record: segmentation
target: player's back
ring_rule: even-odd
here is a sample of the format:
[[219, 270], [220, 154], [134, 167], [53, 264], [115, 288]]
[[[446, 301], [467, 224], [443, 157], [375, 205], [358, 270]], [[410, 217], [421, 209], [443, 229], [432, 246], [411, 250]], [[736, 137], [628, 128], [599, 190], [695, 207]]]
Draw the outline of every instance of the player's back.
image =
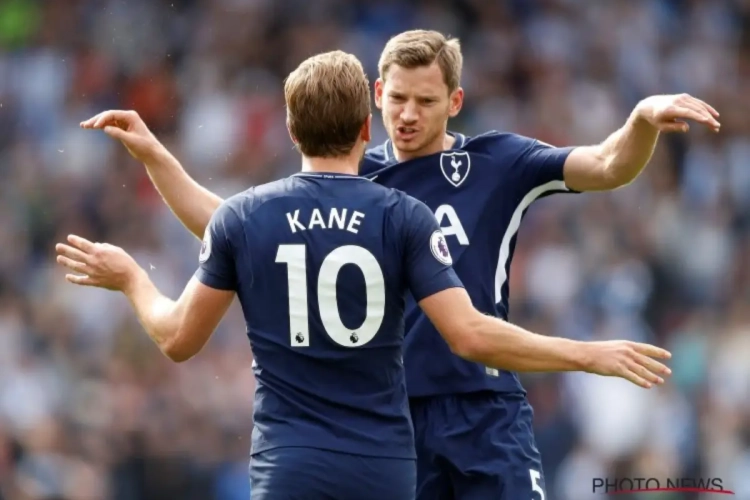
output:
[[254, 418], [253, 453], [280, 447], [310, 447], [370, 456], [414, 458], [413, 435], [407, 404], [402, 355], [404, 294], [406, 285], [401, 227], [408, 216], [403, 194], [355, 176], [305, 173], [248, 190], [226, 202], [238, 219], [236, 240], [242, 243], [234, 252], [240, 298], [255, 359], [254, 368], [257, 384]]

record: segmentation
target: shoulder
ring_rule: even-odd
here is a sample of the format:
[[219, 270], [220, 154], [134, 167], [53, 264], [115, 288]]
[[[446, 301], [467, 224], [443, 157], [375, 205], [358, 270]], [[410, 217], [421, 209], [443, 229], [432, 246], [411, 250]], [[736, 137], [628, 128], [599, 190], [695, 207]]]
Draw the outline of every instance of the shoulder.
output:
[[395, 159], [390, 157], [388, 146], [387, 147], [388, 142], [381, 144], [367, 150], [360, 168], [360, 176], [369, 177], [379, 171], [396, 163]]
[[227, 198], [221, 203], [212, 216], [212, 224], [215, 226], [220, 224], [226, 227], [227, 229], [236, 224], [240, 224], [251, 216], [255, 212], [266, 202], [281, 196], [287, 191], [287, 178], [277, 181], [252, 187]]
[[293, 175], [274, 181], [254, 186], [225, 200], [224, 204], [227, 205], [227, 210], [231, 210], [235, 212], [240, 219], [245, 218], [256, 212], [269, 202], [277, 199], [295, 194], [295, 190], [301, 187], [296, 181]]
[[461, 149], [471, 152], [475, 152], [496, 155], [520, 156], [533, 147], [544, 144], [537, 140], [520, 134], [501, 132], [493, 130], [472, 137], [466, 136]]
[[254, 205], [261, 204], [279, 197], [287, 195], [294, 190], [296, 184], [294, 176], [290, 176], [274, 181], [258, 185], [236, 195], [238, 198], [237, 203], [251, 203]]
[[400, 190], [393, 188], [386, 188], [388, 192], [385, 196], [389, 207], [396, 216], [402, 223], [408, 224], [415, 222], [415, 218], [423, 218], [425, 214], [434, 219], [433, 213], [426, 204], [414, 197]]
[[380, 144], [366, 150], [365, 155], [365, 159], [369, 161], [378, 162], [383, 163], [387, 161], [389, 155], [387, 146], [389, 141]]

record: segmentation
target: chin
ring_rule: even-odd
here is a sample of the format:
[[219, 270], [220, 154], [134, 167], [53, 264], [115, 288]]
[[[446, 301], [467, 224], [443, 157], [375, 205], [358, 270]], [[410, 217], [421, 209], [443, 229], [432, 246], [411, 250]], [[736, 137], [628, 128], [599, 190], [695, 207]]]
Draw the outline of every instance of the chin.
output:
[[392, 140], [393, 144], [398, 150], [406, 152], [414, 152], [423, 149], [425, 145], [421, 142], [414, 141], [410, 141]]

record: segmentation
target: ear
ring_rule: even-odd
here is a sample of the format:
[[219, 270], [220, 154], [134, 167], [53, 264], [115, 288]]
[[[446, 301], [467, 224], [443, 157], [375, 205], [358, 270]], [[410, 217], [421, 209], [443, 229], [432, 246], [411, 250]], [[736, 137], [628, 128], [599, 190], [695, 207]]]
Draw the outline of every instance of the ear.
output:
[[291, 131], [289, 121], [287, 116], [286, 125], [286, 127], [291, 140], [295, 146], [298, 145], [298, 141], [292, 133]]
[[374, 88], [374, 94], [376, 107], [379, 109], [382, 109], [382, 105], [383, 93], [384, 84], [383, 79], [379, 78], [375, 81]]
[[464, 93], [463, 88], [459, 87], [450, 95], [449, 116], [452, 118], [458, 115], [463, 105]]
[[363, 125], [361, 132], [360, 137], [365, 143], [369, 143], [371, 139], [371, 130], [372, 114], [370, 114]]

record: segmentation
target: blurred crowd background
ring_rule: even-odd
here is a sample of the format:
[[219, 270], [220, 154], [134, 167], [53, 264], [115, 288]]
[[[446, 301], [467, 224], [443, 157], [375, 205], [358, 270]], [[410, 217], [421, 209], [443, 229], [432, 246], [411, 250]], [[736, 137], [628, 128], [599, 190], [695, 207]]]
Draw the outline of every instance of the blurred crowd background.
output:
[[[135, 255], [165, 293], [175, 297], [196, 267], [199, 245], [164, 207], [140, 165], [103, 133], [79, 130], [78, 122], [108, 108], [135, 108], [197, 180], [224, 197], [298, 170], [299, 160], [285, 131], [282, 88], [283, 77], [309, 54], [338, 48], [358, 54], [374, 82], [379, 53], [389, 36], [414, 27], [437, 29], [463, 39], [466, 106], [450, 127], [472, 135], [490, 129], [518, 132], [558, 145], [595, 143], [620, 126], [638, 100], [651, 94], [689, 92], [710, 102], [721, 112], [722, 130], [718, 136], [694, 126], [687, 135], [664, 137], [647, 171], [634, 184], [613, 193], [553, 196], [533, 204], [522, 226], [511, 275], [511, 320], [537, 332], [582, 339], [630, 339], [657, 343], [673, 350], [673, 379], [663, 388], [646, 392], [619, 381], [586, 375], [525, 376], [544, 462], [549, 500], [586, 500], [595, 477], [714, 477], [743, 500], [750, 498], [750, 83], [750, 2], [745, 0], [525, 0], [407, 1], [397, 0], [0, 0], [0, 381], [0, 499], [5, 500], [79, 500], [246, 499], [253, 387], [251, 356], [240, 311], [236, 306], [202, 354], [182, 365], [172, 364], [151, 344], [120, 294], [68, 285], [54, 262], [54, 244], [71, 232], [120, 245]], [[374, 143], [386, 137], [378, 118]]]

